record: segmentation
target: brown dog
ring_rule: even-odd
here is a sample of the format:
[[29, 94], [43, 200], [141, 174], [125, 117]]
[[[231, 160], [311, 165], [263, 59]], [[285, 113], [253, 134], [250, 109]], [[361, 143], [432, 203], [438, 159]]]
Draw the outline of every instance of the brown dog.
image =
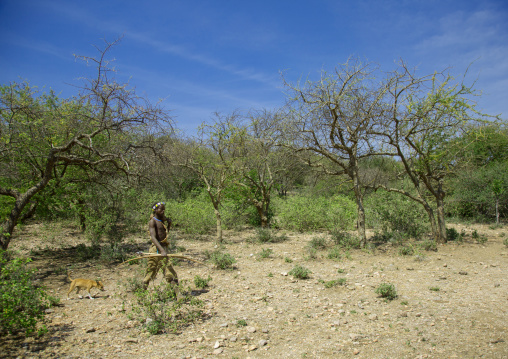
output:
[[[89, 299], [93, 299], [90, 292], [91, 288], [95, 287], [102, 291], [104, 291], [104, 287], [101, 281], [96, 281], [87, 279], [83, 279], [79, 278], [75, 279], [74, 280], [70, 278], [70, 273], [68, 273], [68, 278], [71, 282], [70, 287], [67, 294], [67, 300], [69, 300], [69, 294], [74, 290], [72, 289], [77, 288], [76, 293], [77, 294], [79, 294], [80, 289], [86, 289], [88, 293]], [[84, 297], [80, 296], [78, 297], [82, 298]]]

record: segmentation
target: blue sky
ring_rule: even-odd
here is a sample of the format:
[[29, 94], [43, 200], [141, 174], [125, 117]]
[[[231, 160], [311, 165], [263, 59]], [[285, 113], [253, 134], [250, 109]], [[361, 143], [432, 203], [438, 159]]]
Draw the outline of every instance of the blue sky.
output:
[[280, 71], [292, 83], [303, 77], [315, 78], [323, 68], [329, 71], [352, 55], [377, 63], [386, 71], [394, 69], [396, 60], [402, 59], [424, 75], [450, 67], [455, 75], [460, 76], [470, 64], [467, 80], [484, 93], [477, 103], [482, 111], [508, 118], [508, 0], [427, 0], [423, 1], [393, 0], [312, 0], [197, 1], [63, 0], [0, 0], [0, 85], [27, 79], [32, 85], [47, 89], [51, 88], [64, 97], [74, 96], [80, 77], [93, 75], [93, 69], [74, 59], [73, 54], [92, 56], [97, 54], [93, 45], [103, 46], [102, 38], [112, 41], [119, 37], [124, 37], [109, 55], [114, 58], [118, 81], [129, 81], [138, 94], [154, 101], [163, 98], [165, 108], [171, 111], [179, 129], [191, 134], [204, 121], [210, 121], [214, 112], [228, 113], [236, 109], [244, 110], [279, 107], [285, 103]]

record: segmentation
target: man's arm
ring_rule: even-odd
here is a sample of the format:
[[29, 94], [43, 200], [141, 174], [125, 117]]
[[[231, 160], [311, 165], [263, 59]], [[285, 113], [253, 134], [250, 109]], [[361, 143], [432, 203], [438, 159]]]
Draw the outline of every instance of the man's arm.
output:
[[155, 220], [152, 218], [149, 222], [149, 230], [152, 243], [158, 248], [160, 254], [164, 255], [162, 256], [167, 256], [167, 254], [166, 252], [157, 239], [156, 234], [156, 227]]

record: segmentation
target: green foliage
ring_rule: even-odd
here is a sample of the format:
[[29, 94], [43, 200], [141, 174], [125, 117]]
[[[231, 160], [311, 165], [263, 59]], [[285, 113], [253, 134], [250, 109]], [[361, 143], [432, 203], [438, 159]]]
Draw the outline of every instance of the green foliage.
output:
[[508, 246], [508, 237], [503, 239], [503, 243], [507, 248]]
[[306, 197], [299, 195], [296, 195], [283, 198], [274, 198], [273, 203], [274, 212], [277, 218], [279, 227], [284, 229], [302, 232], [323, 229], [331, 230], [336, 228], [343, 229], [352, 229], [356, 218], [356, 204], [351, 200], [342, 196], [335, 196], [327, 198], [321, 197]]
[[247, 326], [247, 322], [243, 319], [238, 319], [236, 323], [236, 326], [240, 328], [243, 327]]
[[327, 241], [325, 238], [321, 237], [315, 237], [311, 239], [311, 240], [308, 244], [309, 247], [317, 250], [321, 250], [326, 249], [327, 245]]
[[415, 251], [412, 245], [406, 245], [399, 248], [399, 255], [404, 256], [408, 256], [413, 255]]
[[215, 265], [218, 269], [233, 269], [233, 265], [237, 261], [228, 253], [223, 252], [219, 249], [216, 250], [211, 252], [207, 251], [206, 250], [205, 255], [209, 261]]
[[327, 257], [329, 259], [336, 260], [340, 260], [342, 257], [342, 255], [339, 247], [335, 246], [329, 250]]
[[268, 258], [272, 255], [273, 251], [273, 250], [269, 248], [265, 249], [263, 248], [259, 254], [259, 257], [262, 258]]
[[413, 238], [417, 239], [429, 231], [428, 221], [428, 217], [422, 206], [406, 197], [399, 194], [383, 191], [377, 191], [366, 198], [365, 205], [366, 209], [367, 225], [376, 228], [380, 227], [383, 232], [388, 234], [390, 237]]
[[290, 258], [288, 257], [285, 257], [284, 260], [286, 263], [291, 263], [294, 261]]
[[341, 279], [326, 281], [320, 281], [324, 284], [325, 288], [330, 288], [334, 287], [338, 285], [341, 286], [345, 285], [346, 281], [347, 281], [346, 278], [339, 278]]
[[432, 240], [425, 240], [420, 243], [420, 247], [426, 251], [437, 251], [437, 245], [436, 241]]
[[207, 279], [203, 278], [198, 275], [197, 274], [194, 278], [194, 283], [196, 287], [196, 288], [203, 289], [208, 286], [208, 284], [212, 279], [209, 275]]
[[345, 248], [350, 249], [354, 248], [357, 249], [361, 248], [361, 244], [360, 240], [357, 236], [341, 230], [334, 230], [331, 232], [332, 240], [337, 246]]
[[187, 197], [185, 201], [181, 203], [176, 201], [166, 201], [166, 210], [171, 216], [174, 226], [177, 226], [180, 231], [189, 234], [205, 234], [215, 231], [217, 226], [216, 218], [213, 211], [213, 207], [208, 196], [205, 191], [203, 191], [192, 197]]
[[296, 278], [301, 279], [308, 279], [310, 274], [312, 273], [310, 270], [302, 266], [298, 265], [297, 265], [288, 273], [291, 275]]
[[388, 300], [392, 300], [396, 298], [398, 296], [394, 285], [390, 283], [381, 283], [377, 289], [376, 289], [375, 293]]
[[288, 238], [286, 234], [282, 234], [278, 236], [274, 234], [274, 231], [268, 228], [262, 228], [260, 227], [256, 229], [256, 235], [255, 240], [256, 240], [261, 243], [275, 243], [282, 242], [288, 240]]
[[[22, 332], [26, 335], [33, 333], [36, 329], [37, 324], [43, 320], [47, 308], [58, 303], [58, 299], [50, 296], [41, 288], [36, 287], [32, 282], [35, 269], [29, 269], [27, 266], [31, 259], [12, 259], [8, 253], [0, 250], [0, 333], [15, 333]], [[44, 326], [38, 331], [41, 335], [45, 330]]]
[[434, 287], [435, 286], [431, 287], [430, 286], [429, 290], [437, 292], [440, 291], [440, 288], [436, 286]]
[[162, 333], [176, 333], [182, 328], [192, 323], [202, 317], [203, 313], [202, 308], [203, 302], [192, 297], [186, 296], [181, 299], [177, 300], [176, 290], [182, 292], [182, 288], [175, 289], [173, 285], [166, 283], [161, 283], [160, 285], [154, 286], [152, 290], [137, 290], [135, 293], [135, 301], [132, 306], [132, 310], [136, 318], [143, 323], [148, 332], [154, 335]]

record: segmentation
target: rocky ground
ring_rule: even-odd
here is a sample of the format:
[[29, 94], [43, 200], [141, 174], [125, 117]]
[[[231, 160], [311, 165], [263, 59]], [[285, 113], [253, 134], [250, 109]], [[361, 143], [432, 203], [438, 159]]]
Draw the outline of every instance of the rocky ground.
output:
[[[181, 280], [192, 287], [194, 276], [213, 277], [207, 290], [191, 292], [204, 303], [205, 317], [174, 334], [150, 335], [138, 321], [130, 319], [129, 313], [134, 299], [128, 285], [142, 276], [142, 265], [108, 264], [94, 261], [78, 262], [70, 249], [85, 241], [82, 235], [69, 224], [31, 224], [17, 232], [10, 247], [34, 258], [33, 264], [39, 268], [38, 278], [51, 294], [61, 299], [60, 305], [49, 310], [47, 317], [48, 333], [41, 338], [6, 337], [1, 340], [0, 356], [10, 358], [354, 358], [508, 358], [508, 275], [508, 248], [503, 244], [508, 228], [492, 228], [477, 225], [455, 228], [468, 234], [462, 244], [452, 243], [438, 247], [438, 252], [425, 252], [421, 255], [400, 256], [397, 247], [384, 245], [373, 251], [351, 250], [339, 261], [327, 258], [328, 249], [318, 250], [317, 257], [309, 260], [307, 246], [313, 238], [325, 236], [319, 233], [309, 234], [288, 233], [289, 239], [281, 243], [265, 244], [253, 243], [248, 239], [256, 237], [254, 230], [226, 233], [224, 249], [237, 260], [234, 270], [219, 270], [185, 262], [175, 267]], [[73, 276], [94, 279], [100, 276], [106, 288], [105, 292], [92, 291], [97, 297], [93, 300], [72, 295], [72, 300], [65, 300], [69, 284], [66, 273], [69, 269], [73, 271]], [[177, 243], [186, 249], [185, 255], [202, 259], [206, 250], [214, 251], [214, 242], [182, 239]], [[399, 297], [389, 302], [374, 292], [381, 283], [393, 283]], [[309, 279], [298, 279], [288, 274], [296, 264], [313, 271]], [[128, 238], [133, 250], [148, 248], [148, 238]], [[488, 241], [481, 245], [471, 237], [473, 229]], [[324, 283], [345, 278], [345, 284], [327, 288]], [[261, 258], [260, 252], [269, 248], [273, 252], [268, 258]], [[155, 284], [161, 281], [160, 274]]]

